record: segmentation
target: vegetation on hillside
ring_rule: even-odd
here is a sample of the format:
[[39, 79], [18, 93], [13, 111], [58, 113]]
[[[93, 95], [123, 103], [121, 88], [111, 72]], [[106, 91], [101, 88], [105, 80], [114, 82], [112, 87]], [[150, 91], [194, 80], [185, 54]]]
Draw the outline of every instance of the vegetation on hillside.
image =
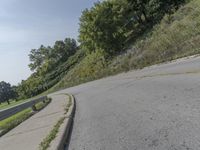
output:
[[[146, 1], [145, 5], [140, 7], [144, 7], [146, 11], [142, 12], [147, 16], [141, 15], [141, 19], [144, 21], [132, 20], [132, 25], [127, 35], [126, 32], [120, 35], [123, 37], [125, 34], [124, 42], [121, 37], [122, 44], [124, 47], [118, 50], [114, 48], [112, 51], [106, 50], [101, 47], [97, 47], [85, 57], [81, 63], [77, 65], [71, 70], [66, 75], [60, 82], [53, 87], [50, 91], [54, 91], [61, 88], [65, 87], [69, 87], [75, 85], [88, 81], [115, 74], [132, 69], [136, 69], [140, 68], [157, 63], [166, 61], [180, 57], [186, 56], [198, 53], [197, 49], [192, 49], [192, 45], [198, 47], [200, 46], [196, 43], [190, 44], [185, 44], [183, 49], [177, 49], [178, 43], [174, 42], [176, 41], [185, 42], [184, 39], [185, 38], [183, 34], [192, 33], [187, 35], [188, 36], [188, 40], [195, 36], [191, 29], [187, 28], [187, 20], [191, 24], [196, 24], [196, 21], [199, 21], [198, 16], [192, 18], [192, 14], [194, 13], [198, 14], [198, 8], [200, 8], [199, 2], [192, 1], [184, 6], [180, 5], [186, 1], [160, 1], [160, 3], [154, 3], [157, 1]], [[180, 28], [175, 24], [182, 24], [183, 19], [185, 23], [185, 28]], [[93, 36], [95, 35], [98, 36], [93, 38], [97, 40], [99, 35], [97, 32], [91, 35], [91, 41]], [[90, 48], [82, 44], [82, 49], [88, 49]], [[112, 33], [115, 35], [115, 32], [112, 32], [106, 34], [112, 37]], [[110, 31], [103, 28], [102, 32]], [[132, 5], [127, 4], [126, 7], [130, 7]], [[82, 32], [83, 36], [87, 33]], [[115, 42], [119, 44], [117, 40], [118, 36]], [[94, 11], [95, 7], [90, 10]], [[137, 11], [133, 14], [137, 15]], [[198, 26], [197, 29], [192, 29], [195, 30], [199, 30]], [[148, 8], [154, 5], [155, 7]], [[191, 10], [190, 12], [186, 10], [188, 9]], [[111, 25], [108, 29], [113, 27]], [[199, 31], [195, 33], [198, 35]], [[105, 37], [100, 40], [106, 39]], [[193, 9], [194, 6], [197, 9]], [[87, 13], [91, 12], [87, 10]], [[140, 11], [139, 14], [143, 14]], [[113, 45], [115, 44], [107, 43], [109, 44]], [[161, 45], [165, 43], [167, 45]], [[181, 7], [178, 11], [176, 10]], [[92, 32], [91, 30], [88, 34]], [[185, 47], [187, 45], [190, 47]], [[101, 3], [96, 4], [100, 5]], [[154, 15], [151, 13], [154, 12]], [[189, 20], [186, 18], [190, 18]], [[176, 51], [174, 50], [176, 47]]]
[[84, 10], [80, 19], [80, 27], [79, 32], [80, 30], [79, 40], [81, 44], [81, 48], [89, 52], [98, 50], [102, 50], [110, 54], [115, 54], [125, 49], [131, 43], [147, 30], [160, 21], [160, 20], [166, 13], [170, 14], [180, 6], [185, 0], [139, 0], [135, 1], [129, 0], [108, 0], [101, 2], [95, 3], [94, 7], [89, 10], [88, 9]]
[[53, 47], [41, 45], [39, 49], [31, 50], [29, 57], [31, 62], [29, 66], [33, 73], [28, 79], [21, 82], [17, 88], [19, 98], [28, 98], [39, 94], [47, 90], [50, 92], [61, 88], [73, 86], [85, 82], [132, 69], [136, 69], [157, 63], [167, 61], [181, 57], [199, 53], [200, 49], [199, 38], [200, 40], [200, 0], [186, 1], [188, 0], [139, 0], [135, 1], [129, 0], [105, 0], [94, 4], [92, 8], [84, 10], [80, 18], [79, 37], [79, 46], [74, 39], [68, 38], [63, 41], [56, 41]]
[[128, 52], [124, 55], [119, 56], [115, 58], [115, 59], [112, 63], [109, 68], [119, 71], [127, 71], [131, 69], [136, 69], [141, 68], [146, 66], [164, 62], [187, 56], [198, 54], [200, 53], [200, 42], [199, 44], [200, 36], [200, 0], [193, 0], [181, 8], [173, 14], [169, 14], [165, 15], [161, 22], [154, 26], [153, 30], [144, 37], [136, 42]]
[[46, 47], [42, 45], [41, 44], [40, 48], [31, 50], [29, 56], [31, 62], [29, 66], [33, 73], [27, 80], [23, 80], [18, 86], [18, 88], [19, 98], [23, 99], [37, 95], [45, 91], [57, 83], [66, 73], [71, 67], [77, 63], [78, 63], [81, 58], [83, 54], [81, 54], [83, 53], [78, 51], [78, 47], [76, 41], [73, 39], [67, 38], [63, 41], [56, 41], [53, 47], [48, 46]]

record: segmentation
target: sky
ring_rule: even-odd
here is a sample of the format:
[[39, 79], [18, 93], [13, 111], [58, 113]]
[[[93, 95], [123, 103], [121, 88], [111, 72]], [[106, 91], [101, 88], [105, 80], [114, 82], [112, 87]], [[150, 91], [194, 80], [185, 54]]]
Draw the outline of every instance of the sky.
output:
[[41, 44], [48, 46], [48, 45], [52, 46], [56, 40], [63, 40], [67, 37], [69, 37], [77, 39], [78, 33], [79, 24], [79, 20], [82, 11], [86, 8], [90, 8], [97, 0], [0, 0], [0, 81], [10, 82], [12, 85], [16, 85], [30, 76], [31, 72], [28, 67], [29, 61], [28, 55], [31, 49], [39, 48]]

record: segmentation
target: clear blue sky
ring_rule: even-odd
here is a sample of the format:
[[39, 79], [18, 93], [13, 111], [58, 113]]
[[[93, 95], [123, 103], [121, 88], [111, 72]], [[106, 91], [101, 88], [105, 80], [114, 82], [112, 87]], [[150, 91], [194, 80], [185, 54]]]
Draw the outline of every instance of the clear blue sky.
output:
[[28, 55], [30, 50], [38, 47], [42, 44], [46, 46], [49, 45], [53, 45], [56, 40], [62, 40], [67, 37], [77, 38], [78, 34], [79, 20], [82, 10], [86, 8], [90, 8], [96, 0], [1, 0], [0, 7], [0, 81], [4, 81], [9, 82], [13, 85], [18, 84], [22, 79], [26, 79], [31, 73], [28, 67], [29, 61]]

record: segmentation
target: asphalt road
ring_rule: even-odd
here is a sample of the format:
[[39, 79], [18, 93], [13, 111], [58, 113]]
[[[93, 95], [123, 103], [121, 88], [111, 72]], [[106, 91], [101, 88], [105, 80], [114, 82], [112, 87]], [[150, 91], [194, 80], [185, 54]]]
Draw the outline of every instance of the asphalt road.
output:
[[76, 113], [70, 142], [68, 150], [200, 150], [200, 57], [183, 59], [167, 64], [153, 66], [145, 69], [121, 74], [84, 84], [58, 92], [59, 93], [68, 92], [74, 94], [76, 99]]

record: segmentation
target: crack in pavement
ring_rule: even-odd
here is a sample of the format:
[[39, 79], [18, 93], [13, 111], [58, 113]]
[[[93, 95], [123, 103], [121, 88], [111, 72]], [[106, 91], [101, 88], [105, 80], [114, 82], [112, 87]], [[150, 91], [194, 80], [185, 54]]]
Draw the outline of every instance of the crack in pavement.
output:
[[198, 71], [194, 71], [182, 72], [166, 73], [162, 73], [158, 74], [148, 75], [140, 76], [136, 77], [136, 79], [140, 79], [154, 77], [169, 76], [181, 75], [188, 74], [199, 74], [200, 73], [199, 69]]

